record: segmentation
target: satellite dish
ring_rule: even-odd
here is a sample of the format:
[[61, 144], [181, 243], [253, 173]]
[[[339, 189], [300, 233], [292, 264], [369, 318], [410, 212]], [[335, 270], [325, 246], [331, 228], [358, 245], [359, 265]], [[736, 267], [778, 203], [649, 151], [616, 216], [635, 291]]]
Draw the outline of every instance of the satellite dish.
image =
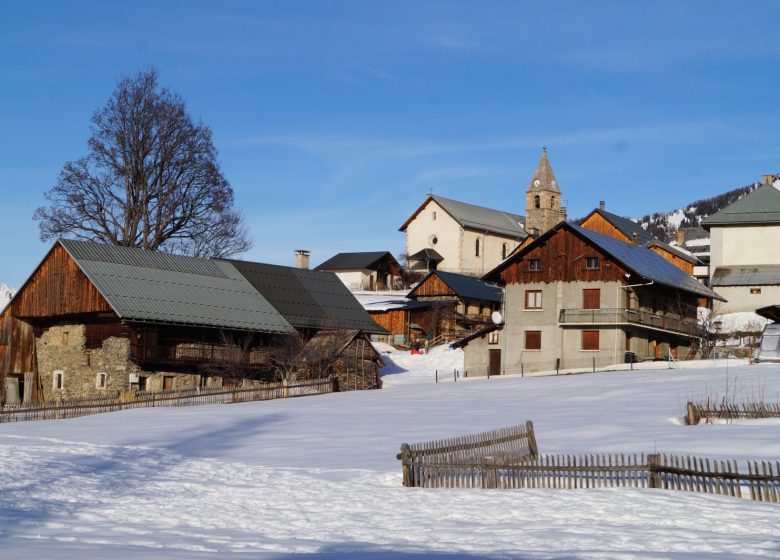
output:
[[493, 323], [497, 325], [502, 323], [502, 316], [500, 312], [498, 311], [494, 311], [491, 315], [491, 319]]

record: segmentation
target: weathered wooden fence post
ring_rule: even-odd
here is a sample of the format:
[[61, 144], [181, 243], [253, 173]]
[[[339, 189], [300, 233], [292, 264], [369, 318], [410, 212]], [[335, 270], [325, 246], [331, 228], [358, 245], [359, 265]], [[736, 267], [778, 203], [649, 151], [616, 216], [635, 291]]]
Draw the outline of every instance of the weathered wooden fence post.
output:
[[483, 469], [482, 484], [483, 489], [498, 489], [498, 475], [494, 457], [490, 456], [485, 456], [483, 460]]
[[537, 443], [535, 438], [535, 434], [532, 421], [527, 421], [526, 424], [527, 439], [529, 450], [529, 452], [535, 460], [538, 456], [538, 452]]
[[686, 425], [699, 425], [701, 418], [700, 412], [698, 406], [691, 402], [687, 402], [687, 406]]
[[647, 463], [648, 471], [648, 488], [661, 488], [660, 465], [660, 454], [651, 454], [647, 456], [648, 465]]
[[411, 452], [410, 447], [407, 443], [403, 443], [401, 447], [401, 452], [397, 456], [402, 462], [403, 486], [408, 487], [412, 486], [413, 484], [411, 468]]

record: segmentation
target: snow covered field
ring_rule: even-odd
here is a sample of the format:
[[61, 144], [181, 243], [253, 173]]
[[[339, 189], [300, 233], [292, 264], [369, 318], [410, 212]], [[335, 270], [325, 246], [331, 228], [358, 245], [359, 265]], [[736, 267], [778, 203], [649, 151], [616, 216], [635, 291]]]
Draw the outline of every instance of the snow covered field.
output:
[[435, 384], [433, 370], [460, 367], [460, 352], [438, 349], [428, 356], [391, 355], [383, 390], [234, 405], [132, 410], [63, 421], [0, 425], [0, 558], [286, 558], [296, 553], [318, 558], [413, 559], [427, 557], [447, 559], [498, 558], [780, 558], [780, 506], [730, 498], [647, 489], [545, 490], [494, 491], [405, 489], [396, 455], [402, 443], [454, 436], [534, 420], [540, 452], [679, 452], [738, 459], [754, 456], [780, 460], [780, 421], [770, 420], [687, 427], [679, 424], [686, 400], [692, 396], [732, 394], [746, 398], [780, 399], [780, 365], [737, 365], [732, 361], [711, 368], [603, 373], [552, 377], [471, 379]]

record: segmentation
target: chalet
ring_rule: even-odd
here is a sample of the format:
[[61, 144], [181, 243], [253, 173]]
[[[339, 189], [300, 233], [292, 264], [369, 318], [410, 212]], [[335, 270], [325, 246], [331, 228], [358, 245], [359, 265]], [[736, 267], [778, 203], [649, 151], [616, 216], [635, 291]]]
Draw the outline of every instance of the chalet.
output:
[[[697, 317], [697, 298], [723, 299], [650, 249], [615, 239], [569, 223], [561, 222], [503, 262], [485, 276], [484, 280], [505, 285], [504, 322], [501, 329], [482, 334], [493, 337], [493, 344], [466, 344], [467, 363], [483, 365], [468, 375], [485, 374], [491, 363], [497, 371], [515, 373], [563, 368], [599, 366], [622, 361], [628, 352], [639, 358], [687, 358], [694, 352], [699, 328]], [[467, 356], [470, 352], [480, 353], [479, 357]]]
[[728, 303], [715, 308], [717, 313], [750, 312], [756, 309], [777, 303], [780, 299], [780, 254], [777, 249], [780, 239], [780, 183], [774, 181], [774, 176], [765, 176], [761, 186], [737, 201], [702, 221], [702, 227], [710, 232], [710, 285], [728, 299]]
[[394, 289], [396, 285], [401, 279], [401, 266], [389, 251], [382, 252], [361, 252], [339, 253], [318, 266], [314, 270], [333, 272], [351, 291], [362, 291], [389, 290]]
[[[253, 285], [251, 262], [240, 270], [235, 261], [203, 259], [81, 241], [58, 240], [0, 316], [0, 396], [4, 400], [10, 395], [25, 401], [54, 400], [141, 390], [153, 391], [185, 388], [222, 386], [228, 378], [235, 379], [228, 371], [238, 371], [244, 383], [273, 376], [272, 349], [288, 337], [308, 336], [320, 327], [383, 330], [370, 319], [335, 275], [310, 271], [296, 273], [306, 277], [290, 290], [288, 277], [280, 269], [266, 291], [272, 299], [285, 289], [290, 293], [308, 292], [299, 317], [293, 303], [280, 311]], [[313, 307], [318, 312], [304, 316]], [[240, 358], [234, 350], [241, 346]]]
[[484, 326], [490, 319], [491, 314], [501, 309], [502, 293], [501, 288], [490, 285], [475, 277], [437, 270], [430, 273], [413, 288], [407, 295], [409, 299], [420, 301], [433, 301], [451, 304], [452, 313], [447, 318], [449, 323], [446, 330], [457, 331], [472, 330]]
[[529, 182], [526, 194], [526, 216], [487, 208], [430, 194], [399, 229], [406, 234], [406, 256], [411, 270], [425, 273], [434, 270], [479, 276], [490, 270], [503, 260], [531, 233], [537, 234], [548, 229], [566, 217], [565, 208], [561, 205], [562, 196], [545, 149]]
[[583, 219], [580, 226], [600, 234], [615, 238], [627, 243], [633, 243], [648, 248], [679, 268], [689, 275], [694, 274], [694, 268], [698, 263], [698, 259], [689, 252], [654, 238], [649, 232], [637, 223], [631, 220], [606, 211], [604, 207], [604, 202], [601, 202], [598, 209], [594, 210]]

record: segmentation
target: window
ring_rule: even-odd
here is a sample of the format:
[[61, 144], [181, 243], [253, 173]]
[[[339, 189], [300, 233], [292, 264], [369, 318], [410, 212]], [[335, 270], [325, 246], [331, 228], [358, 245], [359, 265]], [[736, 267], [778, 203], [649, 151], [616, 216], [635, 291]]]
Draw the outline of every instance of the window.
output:
[[600, 309], [600, 289], [583, 289], [583, 309]]
[[507, 247], [506, 243], [503, 243], [502, 246], [502, 251], [501, 256], [502, 254], [502, 260], [506, 259], [507, 253]]
[[595, 270], [599, 269], [599, 258], [597, 257], [586, 257], [586, 269], [591, 270]]
[[750, 290], [750, 294], [761, 294], [761, 288], [751, 288]]
[[58, 390], [63, 389], [64, 381], [64, 371], [58, 370], [53, 372], [53, 389]]
[[555, 196], [553, 195], [550, 200], [550, 208], [555, 208]]
[[499, 333], [498, 331], [494, 331], [489, 333], [489, 337], [488, 342], [490, 344], [498, 344], [499, 342]]
[[529, 271], [541, 271], [541, 260], [539, 259], [531, 259], [527, 262], [529, 262]]
[[69, 335], [69, 331], [63, 331], [61, 334], [61, 345], [64, 346], [68, 346]]
[[438, 239], [436, 235], [432, 235], [430, 239], [430, 243], [433, 247], [434, 246], [438, 243]]
[[525, 350], [541, 350], [541, 331], [525, 331]]
[[478, 238], [475, 242], [475, 256], [480, 256], [480, 241]]
[[534, 198], [534, 208], [538, 209], [541, 208], [540, 196], [539, 195], [535, 195]]
[[107, 382], [107, 373], [101, 372], [96, 374], [96, 388], [101, 389], [102, 389], [106, 388]]
[[435, 221], [437, 217], [436, 212], [437, 211], [433, 211], [432, 214], [432, 220]]
[[146, 391], [147, 380], [147, 376], [139, 376], [138, 389], [140, 391]]
[[599, 330], [592, 330], [590, 331], [582, 331], [582, 350], [599, 350]]
[[542, 290], [525, 290], [525, 309], [542, 309]]

